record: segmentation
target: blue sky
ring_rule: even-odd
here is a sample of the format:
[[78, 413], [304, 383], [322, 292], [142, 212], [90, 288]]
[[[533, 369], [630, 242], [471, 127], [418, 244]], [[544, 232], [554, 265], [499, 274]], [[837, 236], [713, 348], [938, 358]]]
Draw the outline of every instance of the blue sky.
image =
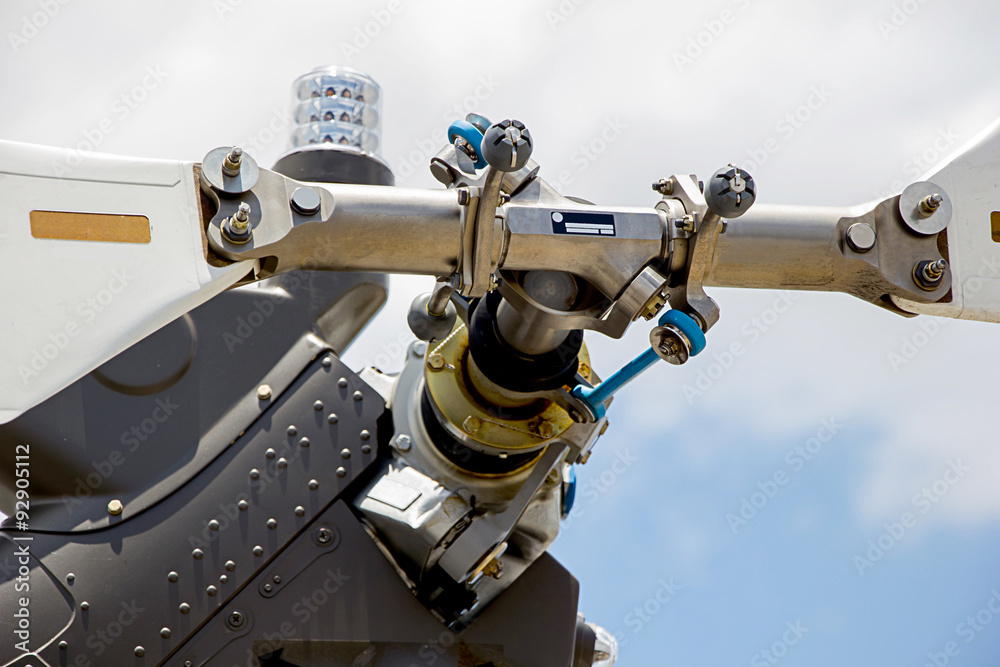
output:
[[[268, 166], [287, 146], [280, 130], [291, 80], [319, 64], [340, 63], [366, 70], [384, 87], [382, 152], [406, 187], [438, 187], [424, 167], [449, 120], [468, 111], [523, 120], [531, 130], [542, 175], [564, 192], [600, 203], [643, 206], [656, 202], [648, 183], [672, 173], [709, 173], [732, 160], [752, 167], [761, 202], [852, 205], [896, 192], [1000, 116], [1000, 71], [996, 67], [997, 3], [901, 0], [667, 2], [554, 0], [506, 2], [501, 15], [494, 5], [450, 2], [354, 3], [179, 0], [159, 7], [120, 0], [62, 5], [24, 43], [12, 39], [43, 7], [39, 0], [9, 0], [2, 5], [0, 137], [75, 148], [101, 128], [98, 151], [196, 161], [214, 146], [252, 142], [256, 160]], [[578, 478], [591, 492], [552, 550], [581, 581], [581, 608], [591, 620], [625, 636], [620, 665], [772, 665], [760, 651], [777, 651], [782, 665], [947, 665], [993, 667], [1000, 663], [1000, 617], [971, 634], [965, 619], [985, 610], [1000, 582], [1000, 458], [994, 378], [1000, 376], [999, 329], [986, 324], [902, 319], [845, 296], [713, 290], [723, 312], [703, 354], [682, 368], [657, 366], [621, 393], [609, 413], [613, 425]], [[405, 307], [430, 281], [394, 277], [391, 301], [346, 358], [353, 365], [399, 366], [398, 342], [406, 342]], [[596, 369], [605, 376], [643, 349], [648, 331], [639, 324], [619, 342], [588, 337]], [[788, 480], [735, 535], [726, 517], [781, 471]], [[819, 435], [825, 420], [839, 424], [836, 434], [798, 471], [786, 456]], [[151, 66], [167, 74], [123, 115], [119, 100], [140, 85]], [[853, 560], [881, 537], [893, 547], [861, 576]], [[913, 497], [936, 484], [945, 491], [924, 513]], [[908, 511], [915, 516], [898, 540], [882, 533]], [[738, 341], [745, 352], [729, 360], [723, 353]], [[658, 611], [643, 621], [633, 610], [647, 606]], [[917, 391], [929, 383], [939, 388], [928, 397]]]

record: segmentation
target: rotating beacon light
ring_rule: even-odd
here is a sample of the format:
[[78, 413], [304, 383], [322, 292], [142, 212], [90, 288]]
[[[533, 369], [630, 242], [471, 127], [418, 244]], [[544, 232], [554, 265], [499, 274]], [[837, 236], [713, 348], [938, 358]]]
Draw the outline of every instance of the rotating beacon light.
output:
[[292, 112], [293, 126], [290, 138], [290, 149], [275, 162], [274, 170], [296, 180], [381, 185], [394, 185], [394, 178], [389, 166], [379, 155], [381, 132], [381, 87], [368, 75], [347, 67], [323, 66], [297, 78], [292, 84]]

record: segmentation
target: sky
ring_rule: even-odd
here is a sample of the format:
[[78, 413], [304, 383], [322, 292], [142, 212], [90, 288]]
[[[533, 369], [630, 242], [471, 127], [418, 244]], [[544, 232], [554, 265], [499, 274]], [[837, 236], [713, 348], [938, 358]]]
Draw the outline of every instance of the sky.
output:
[[[405, 187], [438, 187], [426, 167], [451, 120], [473, 110], [495, 120], [514, 116], [531, 130], [541, 174], [562, 192], [602, 204], [652, 206], [651, 182], [674, 173], [707, 175], [733, 161], [755, 176], [760, 203], [850, 205], [891, 196], [1000, 117], [1000, 72], [995, 65], [1000, 4], [969, 0], [848, 0], [808, 3], [779, 0], [672, 2], [550, 0], [476, 4], [440, 1], [351, 3], [244, 0], [178, 0], [159, 4], [118, 1], [5, 0], [0, 7], [0, 138], [125, 155], [196, 161], [216, 145], [241, 144], [266, 166], [286, 149], [289, 83], [318, 64], [345, 64], [366, 71], [383, 86], [381, 153]], [[579, 475], [578, 503], [551, 552], [581, 580], [580, 611], [620, 637], [620, 665], [884, 665], [996, 667], [1000, 656], [1000, 459], [995, 381], [1000, 369], [1000, 329], [988, 324], [895, 316], [846, 295], [715, 289], [722, 313], [703, 354], [681, 367], [656, 366], [619, 394], [608, 414], [612, 425]], [[345, 358], [354, 367], [398, 368], [409, 336], [404, 313], [413, 296], [430, 288], [430, 279], [394, 277], [389, 303]], [[606, 376], [643, 350], [649, 329], [640, 322], [621, 340], [586, 337], [596, 370]]]

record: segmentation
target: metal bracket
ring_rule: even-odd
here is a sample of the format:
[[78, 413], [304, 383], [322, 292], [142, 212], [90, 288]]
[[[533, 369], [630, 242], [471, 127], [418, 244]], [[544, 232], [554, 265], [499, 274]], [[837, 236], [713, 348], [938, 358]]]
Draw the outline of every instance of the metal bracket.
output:
[[531, 474], [521, 487], [506, 509], [502, 512], [477, 518], [451, 545], [440, 559], [439, 564], [456, 582], [466, 582], [475, 576], [478, 568], [484, 567], [495, 548], [505, 542], [530, 501], [554, 468], [563, 462], [568, 446], [562, 443], [554, 443], [548, 446], [535, 465]]

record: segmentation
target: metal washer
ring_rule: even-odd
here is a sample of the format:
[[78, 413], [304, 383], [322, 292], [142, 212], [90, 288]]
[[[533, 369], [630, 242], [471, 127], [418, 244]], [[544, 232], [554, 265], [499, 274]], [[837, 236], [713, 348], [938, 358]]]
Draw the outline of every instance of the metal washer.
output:
[[209, 152], [202, 161], [201, 168], [201, 177], [213, 190], [225, 195], [240, 195], [252, 189], [258, 181], [260, 170], [255, 160], [245, 151], [242, 155], [239, 173], [234, 176], [225, 175], [223, 171], [223, 164], [233, 147], [219, 147]]
[[[904, 221], [911, 230], [919, 234], [926, 235], [936, 234], [944, 230], [950, 222], [953, 212], [952, 202], [944, 189], [931, 182], [917, 182], [906, 187], [901, 194], [899, 202], [899, 211]], [[936, 210], [928, 216], [921, 211], [921, 204], [927, 197], [938, 194], [942, 197], [942, 201]]]

